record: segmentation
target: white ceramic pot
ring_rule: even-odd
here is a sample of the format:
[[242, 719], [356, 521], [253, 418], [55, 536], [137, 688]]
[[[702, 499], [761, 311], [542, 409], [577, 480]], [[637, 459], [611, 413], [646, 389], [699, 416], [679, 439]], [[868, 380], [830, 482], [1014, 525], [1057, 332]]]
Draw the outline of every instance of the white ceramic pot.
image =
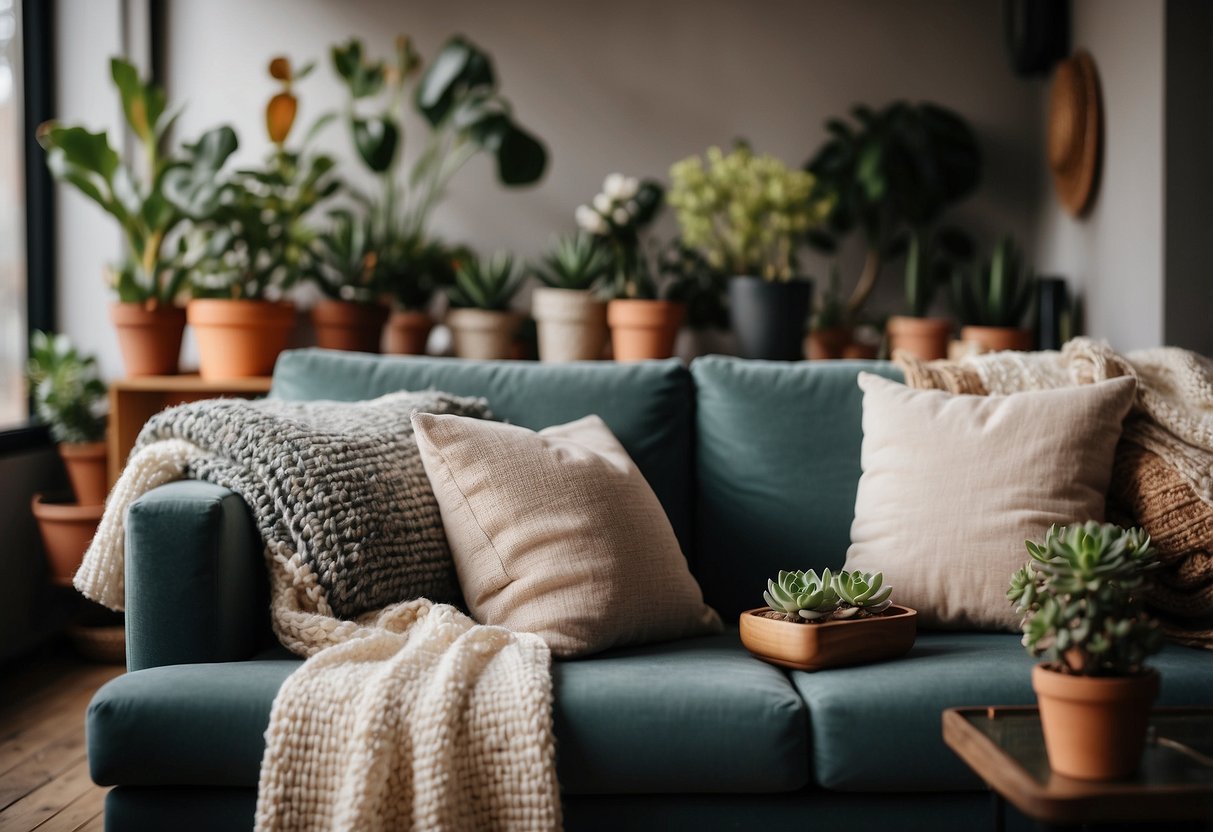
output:
[[562, 362], [602, 359], [608, 334], [606, 304], [594, 298], [591, 291], [541, 287], [534, 289], [532, 297], [532, 313], [537, 325], [539, 357], [542, 362]]
[[452, 332], [455, 354], [461, 358], [484, 360], [509, 359], [512, 355], [514, 338], [521, 318], [516, 312], [460, 308], [449, 311], [445, 322]]

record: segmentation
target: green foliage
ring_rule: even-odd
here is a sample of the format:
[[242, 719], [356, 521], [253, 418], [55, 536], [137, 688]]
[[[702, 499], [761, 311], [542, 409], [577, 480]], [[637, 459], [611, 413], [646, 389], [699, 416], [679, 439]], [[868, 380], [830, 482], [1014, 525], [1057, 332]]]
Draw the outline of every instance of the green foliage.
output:
[[891, 587], [883, 586], [883, 574], [840, 571], [834, 574], [827, 567], [819, 577], [814, 570], [798, 571], [780, 571], [776, 580], [768, 580], [768, 589], [762, 596], [772, 610], [809, 621], [818, 621], [830, 618], [845, 619], [861, 614], [872, 615], [881, 613], [890, 606]]
[[811, 331], [820, 331], [845, 326], [847, 322], [847, 316], [845, 304], [840, 291], [840, 272], [836, 261], [831, 264], [830, 271], [830, 276], [819, 301], [811, 323]]
[[[111, 61], [111, 75], [121, 101], [123, 112], [141, 147], [141, 161], [122, 159], [109, 143], [106, 132], [93, 133], [82, 127], [48, 123], [39, 128], [38, 139], [47, 153], [47, 165], [56, 179], [72, 186], [112, 216], [122, 230], [126, 250], [124, 262], [111, 269], [119, 301], [172, 303], [185, 282], [179, 249], [167, 239], [188, 218], [208, 217], [217, 209], [220, 196], [219, 173], [236, 146], [236, 136], [229, 126], [220, 126], [209, 131], [188, 148], [184, 159], [167, 152], [165, 137], [179, 113], [167, 110], [164, 91], [149, 81], [140, 79], [133, 65], [117, 57]], [[147, 177], [135, 172], [141, 166]]]
[[839, 597], [842, 608], [834, 614], [836, 618], [849, 618], [861, 612], [873, 614], [882, 612], [890, 606], [891, 587], [883, 586], [883, 572], [868, 573], [840, 571], [834, 578], [833, 586]]
[[768, 155], [756, 155], [743, 144], [727, 154], [715, 146], [707, 150], [706, 160], [695, 155], [672, 165], [668, 203], [674, 208], [685, 244], [700, 251], [712, 267], [730, 275], [755, 275], [770, 280], [788, 280], [795, 276], [796, 252], [806, 233], [829, 215], [831, 198], [814, 196], [815, 177], [809, 173], [789, 169], [783, 162]]
[[1141, 673], [1145, 659], [1160, 649], [1163, 638], [1156, 622], [1147, 615], [1139, 597], [1149, 573], [1159, 566], [1149, 537], [1141, 528], [1126, 530], [1114, 525], [1092, 522], [1049, 530], [1043, 543], [1025, 541], [1031, 560], [1013, 575], [1007, 595], [1023, 615], [1023, 643], [1031, 655], [1045, 657], [1064, 673], [1088, 676], [1117, 676]]
[[31, 336], [27, 375], [38, 418], [48, 426], [54, 439], [59, 442], [94, 442], [104, 439], [106, 421], [103, 408], [107, 388], [99, 376], [95, 357], [80, 355], [66, 336], [34, 331]]
[[604, 178], [602, 191], [587, 205], [578, 206], [573, 214], [581, 230], [600, 240], [610, 253], [612, 261], [609, 279], [601, 282], [601, 293], [605, 298], [656, 299], [658, 288], [643, 247], [643, 233], [652, 223], [660, 212], [664, 190], [659, 182], [613, 173]]
[[973, 253], [971, 240], [960, 230], [949, 228], [940, 228], [933, 231], [917, 229], [910, 232], [905, 267], [906, 308], [909, 315], [915, 317], [925, 317], [934, 299], [938, 287], [946, 284], [955, 271], [957, 263], [971, 259]]
[[496, 311], [508, 310], [510, 302], [521, 286], [525, 276], [524, 271], [517, 267], [513, 256], [506, 252], [499, 252], [488, 258], [472, 257], [460, 262], [456, 271], [455, 282], [448, 290], [448, 295], [453, 305], [457, 307]]
[[457, 265], [473, 257], [465, 247], [448, 245], [439, 240], [416, 236], [392, 239], [387, 246], [381, 245], [378, 251], [378, 280], [381, 287], [391, 293], [400, 307], [407, 310], [423, 310], [430, 302], [435, 293], [452, 285], [455, 281]]
[[947, 208], [974, 192], [980, 182], [981, 156], [975, 135], [965, 120], [952, 111], [929, 103], [913, 104], [897, 100], [877, 112], [863, 105], [852, 108], [853, 122], [833, 117], [825, 123], [829, 137], [804, 167], [815, 176], [814, 198], [830, 198], [825, 231], [810, 238], [820, 248], [833, 252], [839, 240], [857, 229], [863, 234], [869, 254], [859, 282], [848, 305], [851, 315], [862, 309], [879, 276], [883, 262], [895, 254], [898, 235], [909, 229], [925, 229], [936, 223]]
[[685, 245], [681, 240], [674, 239], [665, 249], [661, 256], [659, 270], [665, 281], [662, 294], [667, 300], [680, 302], [686, 305], [686, 324], [693, 329], [727, 329], [730, 322], [728, 308], [725, 300], [728, 276], [711, 266], [700, 252]]
[[367, 226], [347, 210], [330, 212], [330, 224], [316, 235], [313, 248], [314, 258], [313, 269], [309, 276], [329, 298], [366, 303], [374, 302], [379, 293], [380, 271], [377, 256], [372, 246]]
[[954, 311], [963, 324], [998, 327], [1020, 327], [1032, 301], [1037, 279], [1024, 264], [1022, 256], [1012, 238], [1004, 237], [996, 246], [989, 262], [978, 269], [970, 271], [958, 269], [953, 272], [951, 298]]
[[590, 289], [610, 272], [613, 262], [610, 252], [588, 233], [580, 232], [573, 235], [562, 236], [555, 239], [549, 252], [533, 265], [532, 274], [547, 286], [554, 288], [585, 291]]

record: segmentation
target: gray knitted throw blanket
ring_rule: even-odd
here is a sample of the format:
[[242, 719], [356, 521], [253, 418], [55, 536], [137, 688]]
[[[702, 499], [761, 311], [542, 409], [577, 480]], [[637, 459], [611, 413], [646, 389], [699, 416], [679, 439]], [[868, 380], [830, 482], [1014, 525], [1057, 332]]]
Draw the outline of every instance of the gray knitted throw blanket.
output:
[[248, 503], [263, 540], [270, 577], [272, 623], [281, 643], [308, 660], [284, 683], [273, 704], [258, 793], [257, 828], [261, 830], [552, 829], [561, 825], [551, 714], [550, 653], [539, 637], [477, 624], [450, 604], [460, 595], [437, 504], [416, 448], [409, 417], [413, 411], [489, 417], [485, 401], [432, 392], [394, 394], [360, 403], [211, 400], [168, 409], [146, 423], [74, 582], [84, 595], [117, 610], [124, 607], [124, 519], [130, 502], [165, 482], [188, 477], [213, 482], [235, 491]]

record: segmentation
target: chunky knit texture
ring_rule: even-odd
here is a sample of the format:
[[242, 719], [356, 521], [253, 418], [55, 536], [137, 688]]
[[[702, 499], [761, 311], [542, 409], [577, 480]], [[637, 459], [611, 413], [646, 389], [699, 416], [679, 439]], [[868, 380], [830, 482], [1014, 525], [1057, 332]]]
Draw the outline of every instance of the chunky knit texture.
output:
[[895, 357], [910, 386], [974, 395], [1004, 394], [1097, 382], [1127, 375], [1137, 378], [1137, 399], [1118, 448], [1107, 513], [1114, 522], [1143, 526], [1151, 536], [1165, 566], [1148, 591], [1147, 600], [1160, 615], [1167, 634], [1177, 642], [1213, 650], [1213, 360], [1179, 348], [1158, 348], [1119, 355], [1103, 342], [1076, 337], [1060, 350], [1029, 353], [1002, 352], [968, 356], [957, 361], [921, 361], [901, 351]]
[[484, 402], [436, 393], [396, 393], [366, 403], [206, 401], [171, 409], [150, 420], [108, 502], [99, 530], [74, 581], [81, 593], [116, 610], [124, 607], [122, 523], [130, 503], [159, 484], [189, 476], [232, 488], [248, 502], [262, 535], [270, 576], [272, 625], [284, 645], [308, 659], [281, 687], [272, 709], [260, 779], [256, 822], [258, 830], [555, 829], [561, 825], [551, 713], [550, 652], [540, 637], [477, 624], [455, 607], [422, 598], [455, 599], [458, 591], [437, 505], [418, 455], [409, 418], [414, 411], [488, 416]]

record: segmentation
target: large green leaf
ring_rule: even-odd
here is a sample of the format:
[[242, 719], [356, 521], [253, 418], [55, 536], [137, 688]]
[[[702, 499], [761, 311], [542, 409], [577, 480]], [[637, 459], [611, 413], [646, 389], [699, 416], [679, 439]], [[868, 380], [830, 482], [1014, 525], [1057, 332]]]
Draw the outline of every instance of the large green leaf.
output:
[[459, 97], [470, 91], [478, 89], [493, 90], [496, 82], [491, 60], [487, 54], [461, 36], [452, 36], [429, 65], [419, 81], [415, 96], [415, 104], [432, 126], [440, 123], [456, 104]]
[[108, 183], [112, 178], [120, 163], [120, 159], [116, 151], [109, 145], [106, 132], [93, 133], [82, 127], [62, 127], [53, 125], [40, 134], [40, 140], [44, 148], [59, 151], [67, 163], [76, 168], [98, 175]]
[[187, 163], [166, 170], [162, 178], [164, 197], [182, 213], [194, 220], [208, 219], [217, 208], [224, 183], [218, 174], [238, 145], [235, 132], [228, 126], [224, 125], [206, 132], [195, 144], [186, 146]]
[[355, 118], [352, 123], [353, 138], [356, 149], [363, 160], [372, 171], [379, 173], [386, 171], [394, 161], [399, 143], [400, 129], [392, 119], [381, 117]]
[[135, 67], [129, 62], [121, 58], [112, 58], [111, 63], [111, 75], [114, 83], [118, 90], [126, 119], [138, 137], [145, 142], [153, 140], [156, 135], [156, 126], [164, 111], [166, 104], [166, 97], [163, 90], [150, 82], [145, 82], [141, 80]]

